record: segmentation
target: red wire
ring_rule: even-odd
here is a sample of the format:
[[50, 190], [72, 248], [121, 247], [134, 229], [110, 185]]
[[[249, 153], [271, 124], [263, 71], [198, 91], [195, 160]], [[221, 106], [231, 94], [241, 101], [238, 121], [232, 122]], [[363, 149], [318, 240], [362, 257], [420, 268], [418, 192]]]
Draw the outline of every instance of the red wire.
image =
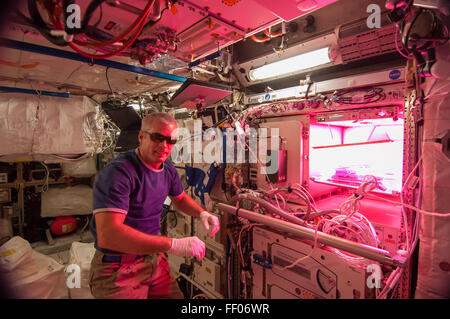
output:
[[[88, 42], [84, 43], [75, 38], [69, 44], [72, 49], [81, 55], [88, 58], [95, 59], [103, 59], [111, 57], [119, 54], [128, 48], [137, 38], [145, 25], [145, 22], [156, 0], [149, 0], [148, 4], [144, 9], [144, 11], [138, 19], [121, 35], [107, 41], [103, 42], [93, 41], [95, 42]], [[106, 54], [100, 55], [91, 54], [83, 51], [74, 44], [75, 43], [79, 45], [86, 46], [92, 46], [99, 50], [105, 51], [105, 46], [121, 41], [132, 32], [136, 29], [138, 28], [137, 32], [128, 40], [121, 49]], [[57, 28], [63, 30], [63, 25], [58, 18], [53, 15], [49, 12], [53, 25]]]
[[264, 29], [263, 32], [265, 35], [265, 37], [263, 38], [259, 38], [255, 35], [252, 35], [251, 38], [253, 40], [260, 43], [268, 41], [272, 38], [277, 37], [283, 34], [281, 29], [279, 32], [275, 33], [270, 33], [268, 29]]
[[103, 59], [111, 57], [119, 54], [125, 50], [136, 40], [145, 24], [145, 21], [141, 23], [141, 25], [131, 40], [128, 41], [121, 49], [117, 50], [117, 51], [102, 55], [96, 55], [85, 52], [81, 50], [73, 43], [69, 44], [72, 49], [85, 57], [93, 59]]
[[[73, 43], [69, 44], [72, 49], [85, 57], [93, 59], [103, 59], [111, 57], [119, 54], [128, 48], [137, 38], [145, 25], [145, 22], [155, 1], [153, 0], [148, 3], [144, 13], [139, 19], [139, 24], [131, 26], [126, 32], [125, 36], [129, 34], [137, 27], [138, 29], [134, 36], [133, 36], [131, 40], [129, 39], [127, 43], [120, 49], [116, 51], [107, 54], [99, 55], [91, 54], [83, 51], [79, 48]], [[102, 44], [102, 46], [106, 46], [107, 44], [111, 44], [117, 42], [117, 38], [103, 42], [96, 42]], [[77, 40], [76, 39], [75, 44], [80, 44], [84, 46], [91, 45], [96, 46], [95, 43], [83, 43]]]
[[252, 35], [251, 38], [253, 40], [256, 42], [263, 43], [261, 42], [265, 42], [269, 40], [271, 39], [268, 37], [263, 38], [259, 38], [254, 35]]
[[91, 45], [95, 47], [107, 46], [108, 45], [121, 41], [130, 34], [144, 21], [145, 21], [149, 14], [156, 0], [149, 0], [148, 5], [144, 8], [144, 12], [137, 19], [123, 34], [111, 39], [104, 42], [94, 41], [95, 42], [86, 43], [78, 42], [80, 41], [74, 39], [74, 43], [85, 46], [86, 45]]
[[272, 37], [277, 37], [281, 35], [282, 35], [282, 31], [276, 32], [278, 33], [272, 33], [268, 31], [270, 30], [265, 29], [263, 32], [267, 35], [265, 36]]

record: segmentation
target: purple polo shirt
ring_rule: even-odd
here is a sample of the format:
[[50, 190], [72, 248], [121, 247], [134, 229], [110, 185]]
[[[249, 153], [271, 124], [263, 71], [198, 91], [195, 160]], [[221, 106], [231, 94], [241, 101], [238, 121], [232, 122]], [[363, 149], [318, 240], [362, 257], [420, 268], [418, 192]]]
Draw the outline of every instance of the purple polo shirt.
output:
[[127, 215], [123, 223], [129, 226], [147, 234], [158, 235], [160, 230], [160, 217], [164, 202], [168, 195], [173, 196], [178, 196], [182, 194], [184, 190], [176, 169], [171, 161], [167, 159], [159, 170], [154, 170], [145, 165], [138, 156], [135, 150], [130, 150], [119, 155], [105, 167], [100, 171], [95, 180], [93, 190], [93, 217], [90, 224], [90, 229], [95, 239], [95, 247], [104, 253], [122, 253], [98, 247], [97, 234], [95, 222], [95, 214], [99, 212], [110, 211]]

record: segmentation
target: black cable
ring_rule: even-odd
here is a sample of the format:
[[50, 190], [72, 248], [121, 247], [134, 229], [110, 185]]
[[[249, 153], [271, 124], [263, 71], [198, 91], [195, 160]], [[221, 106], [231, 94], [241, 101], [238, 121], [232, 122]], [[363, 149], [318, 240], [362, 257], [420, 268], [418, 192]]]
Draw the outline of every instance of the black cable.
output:
[[103, 18], [103, 8], [101, 3], [100, 6], [100, 15], [98, 21], [92, 26], [96, 28], [99, 25]]
[[47, 40], [56, 45], [61, 46], [66, 46], [70, 44], [65, 41], [63, 37], [59, 36], [60, 37], [51, 35], [50, 31], [48, 27], [42, 18], [37, 7], [37, 1], [33, 0], [28, 0], [28, 9], [30, 16], [30, 18], [25, 17], [30, 24], [40, 32], [42, 36], [44, 36]]
[[[403, 37], [403, 31], [405, 30], [402, 30], [402, 43], [405, 50], [409, 53], [408, 55], [412, 53], [416, 50], [416, 46], [414, 46], [412, 47], [412, 51], [410, 51], [408, 44], [410, 36], [410, 33], [412, 28], [416, 22], [419, 16], [422, 14], [423, 10], [421, 9], [420, 9], [416, 16], [413, 19], [404, 38]], [[406, 24], [405, 20], [404, 22], [404, 26]]]
[[[147, 29], [152, 27], [158, 23], [162, 18], [165, 11], [168, 10], [168, 4], [166, 4], [166, 6], [162, 11], [161, 9], [160, 17], [156, 20], [151, 20], [146, 23], [142, 29], [138, 37], [147, 30]], [[136, 41], [132, 46], [136, 47], [138, 41]], [[176, 43], [175, 46], [175, 53], [177, 46], [176, 48]], [[176, 2], [175, 0], [174, 4]]]
[[311, 87], [313, 83], [312, 81], [308, 83], [308, 85], [307, 89], [305, 93], [305, 99], [308, 99], [309, 92]]
[[[102, 3], [106, 1], [107, 0], [94, 0], [90, 2], [85, 12], [82, 23], [81, 24], [81, 31], [82, 33], [86, 32], [89, 22], [93, 15], [93, 14], [100, 5], [101, 8]], [[98, 24], [100, 21], [97, 23]]]
[[112, 95], [114, 94], [109, 81], [108, 74], [109, 67], [107, 67], [106, 70], [105, 75], [106, 73], [106, 78], [110, 91]]
[[[384, 89], [378, 88], [355, 88], [357, 89], [352, 89], [346, 90], [339, 92], [333, 94], [332, 100], [338, 103], [345, 104], [356, 105], [373, 103], [378, 101], [382, 99], [384, 97], [383, 90]], [[353, 97], [343, 97], [343, 95], [353, 92], [359, 91], [363, 91], [361, 90], [366, 90], [367, 94], [364, 95], [364, 101], [362, 102], [353, 102]], [[376, 97], [375, 101], [373, 99]]]
[[[434, 37], [437, 32], [442, 32], [442, 29], [439, 28], [438, 20], [436, 16], [432, 11], [420, 8], [420, 10], [414, 18], [409, 27], [404, 38], [402, 35], [402, 44], [404, 49], [410, 54], [416, 51], [420, 51], [427, 48], [434, 40], [427, 40], [420, 37], [414, 37], [411, 35], [411, 31], [416, 23], [417, 19], [424, 13], [431, 14], [432, 20], [430, 30], [430, 37]], [[422, 46], [418, 47], [415, 45], [410, 48], [408, 43], [411, 41], [417, 41], [422, 40], [426, 41]], [[403, 35], [406, 22], [404, 20], [401, 31]], [[444, 38], [440, 40], [445, 40]]]

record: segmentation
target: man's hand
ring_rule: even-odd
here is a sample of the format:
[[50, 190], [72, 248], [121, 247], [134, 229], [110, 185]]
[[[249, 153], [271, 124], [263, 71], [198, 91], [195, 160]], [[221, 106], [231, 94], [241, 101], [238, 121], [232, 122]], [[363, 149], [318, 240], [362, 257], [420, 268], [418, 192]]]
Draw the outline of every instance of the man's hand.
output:
[[218, 217], [215, 216], [205, 211], [204, 211], [200, 213], [200, 218], [203, 225], [206, 231], [209, 231], [210, 226], [212, 225], [212, 229], [209, 233], [209, 237], [213, 237], [216, 232], [220, 229], [220, 225]]
[[200, 262], [205, 255], [205, 243], [197, 237], [193, 236], [194, 237], [189, 237], [178, 239], [172, 237], [172, 245], [168, 252], [169, 253], [181, 257], [193, 256], [197, 258]]

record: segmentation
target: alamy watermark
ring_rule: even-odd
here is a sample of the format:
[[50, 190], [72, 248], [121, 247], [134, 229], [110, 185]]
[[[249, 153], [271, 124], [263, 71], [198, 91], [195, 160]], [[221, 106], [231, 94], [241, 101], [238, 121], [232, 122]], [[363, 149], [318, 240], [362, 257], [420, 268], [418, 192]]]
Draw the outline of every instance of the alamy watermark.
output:
[[178, 141], [172, 149], [171, 158], [174, 163], [221, 163], [225, 162], [230, 164], [249, 163], [259, 163], [261, 166], [260, 173], [272, 174], [276, 173], [278, 169], [278, 151], [280, 148], [279, 128], [248, 128], [245, 133], [240, 133], [236, 130], [232, 128], [228, 128], [224, 131], [214, 128], [210, 128], [202, 131], [202, 120], [195, 120], [193, 134], [188, 128], [182, 127], [178, 128], [174, 133], [178, 136]]
[[75, 28], [80, 29], [81, 27], [81, 10], [79, 5], [75, 4], [71, 4], [67, 6], [66, 11], [69, 14], [66, 19], [66, 26], [69, 28]]
[[371, 289], [375, 288], [377, 289], [381, 288], [382, 275], [382, 271], [380, 265], [376, 264], [371, 264], [367, 266], [366, 271], [366, 272], [370, 274], [367, 278], [366, 281], [367, 287]]
[[381, 26], [381, 9], [379, 5], [377, 4], [369, 4], [366, 10], [367, 13], [371, 13], [367, 19], [366, 20], [366, 24], [369, 29], [378, 28], [382, 27]]
[[79, 265], [77, 264], [70, 264], [66, 267], [65, 272], [68, 274], [66, 278], [66, 286], [70, 289], [77, 288], [81, 288], [81, 269]]

